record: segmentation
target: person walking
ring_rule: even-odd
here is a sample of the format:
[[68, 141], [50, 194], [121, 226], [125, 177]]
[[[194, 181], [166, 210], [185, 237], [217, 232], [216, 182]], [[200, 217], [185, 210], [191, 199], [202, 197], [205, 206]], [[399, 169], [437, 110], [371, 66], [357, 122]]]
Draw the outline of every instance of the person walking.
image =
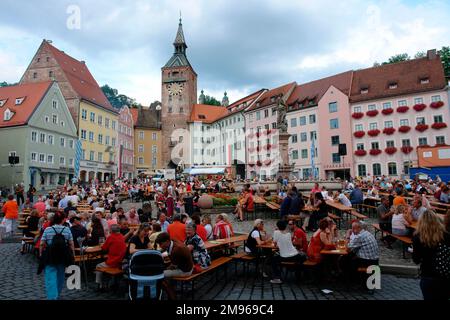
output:
[[2, 210], [4, 214], [4, 220], [5, 232], [7, 238], [9, 234], [11, 238], [14, 234], [15, 229], [16, 231], [18, 216], [19, 208], [18, 204], [15, 199], [14, 201], [14, 197], [12, 194], [8, 196], [8, 200], [5, 203], [2, 208]]
[[58, 300], [61, 294], [65, 279], [65, 268], [73, 263], [74, 251], [74, 243], [72, 234], [70, 228], [63, 225], [65, 219], [63, 214], [59, 213], [56, 213], [53, 218], [53, 225], [46, 228], [41, 238], [39, 249], [40, 264], [38, 272], [39, 274], [43, 269], [45, 273], [45, 282], [47, 298], [49, 300]]

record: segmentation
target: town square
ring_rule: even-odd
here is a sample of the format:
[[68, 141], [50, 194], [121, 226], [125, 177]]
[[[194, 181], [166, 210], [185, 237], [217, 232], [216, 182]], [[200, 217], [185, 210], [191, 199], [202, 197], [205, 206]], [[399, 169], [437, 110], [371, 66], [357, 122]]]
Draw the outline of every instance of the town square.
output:
[[[0, 300], [123, 301], [184, 301], [172, 314], [211, 317], [218, 313], [272, 315], [275, 301], [450, 300], [450, 61], [450, 4], [444, 1], [381, 1], [373, 4], [363, 1], [229, 1], [49, 1], [23, 6], [24, 1], [3, 1], [0, 23]], [[219, 309], [192, 305], [188, 302], [217, 301], [242, 302]], [[241, 305], [247, 301], [265, 301], [260, 305]], [[400, 23], [397, 16], [409, 16], [408, 22]], [[35, 14], [45, 14], [48, 19], [36, 20]]]

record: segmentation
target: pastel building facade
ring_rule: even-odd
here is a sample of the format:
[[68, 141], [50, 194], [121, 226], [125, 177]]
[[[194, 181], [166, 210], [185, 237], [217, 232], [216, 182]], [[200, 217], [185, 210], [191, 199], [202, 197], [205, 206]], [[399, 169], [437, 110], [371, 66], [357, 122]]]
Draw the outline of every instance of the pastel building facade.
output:
[[395, 64], [355, 71], [351, 95], [351, 122], [355, 171], [357, 176], [379, 176], [383, 175], [396, 177], [409, 176], [409, 168], [418, 166], [417, 148], [421, 146], [430, 146], [448, 144], [450, 140], [450, 131], [448, 124], [450, 120], [448, 88], [440, 58], [434, 50], [429, 50], [426, 57]]
[[124, 105], [120, 110], [118, 121], [118, 145], [117, 150], [118, 160], [118, 177], [122, 178], [131, 179], [134, 177], [134, 124], [133, 117], [128, 106]]
[[[71, 116], [65, 100], [57, 83], [52, 81], [47, 81], [4, 87], [0, 88], [0, 160], [0, 187], [11, 189], [12, 185], [23, 183], [26, 189], [30, 183], [38, 190], [53, 190], [71, 181], [74, 176], [75, 147], [77, 139], [76, 127]], [[20, 161], [12, 166], [7, 162], [10, 156], [18, 156]]]

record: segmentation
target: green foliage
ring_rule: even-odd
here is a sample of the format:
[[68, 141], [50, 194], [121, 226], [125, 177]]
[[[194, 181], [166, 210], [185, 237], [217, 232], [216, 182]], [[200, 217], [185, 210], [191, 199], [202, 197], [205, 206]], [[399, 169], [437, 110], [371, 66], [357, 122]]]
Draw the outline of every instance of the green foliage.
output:
[[426, 55], [426, 52], [422, 51], [420, 51], [416, 53], [414, 57], [414, 59], [422, 58], [426, 57], [427, 53]]
[[403, 54], [398, 54], [391, 57], [389, 59], [387, 62], [383, 62], [382, 65], [390, 64], [410, 60], [410, 58], [408, 54], [406, 53], [401, 53]]
[[8, 83], [5, 81], [1, 82], [0, 83], [0, 87], [4, 87], [11, 86], [18, 84], [19, 83]]
[[445, 47], [445, 45], [442, 49], [438, 51], [439, 54], [441, 58], [444, 69], [444, 72], [446, 77], [450, 77], [450, 46]]
[[205, 97], [204, 104], [208, 105], [221, 106], [221, 104], [218, 100], [211, 96], [207, 95]]
[[232, 198], [228, 199], [220, 198], [213, 197], [213, 206], [236, 206], [238, 202], [237, 198]]
[[129, 97], [123, 94], [119, 94], [117, 89], [112, 88], [108, 85], [107, 84], [101, 87], [101, 88], [107, 98], [113, 107], [119, 109], [123, 107], [125, 105], [127, 105], [131, 107], [136, 107], [141, 105], [137, 103], [136, 103], [135, 99]]

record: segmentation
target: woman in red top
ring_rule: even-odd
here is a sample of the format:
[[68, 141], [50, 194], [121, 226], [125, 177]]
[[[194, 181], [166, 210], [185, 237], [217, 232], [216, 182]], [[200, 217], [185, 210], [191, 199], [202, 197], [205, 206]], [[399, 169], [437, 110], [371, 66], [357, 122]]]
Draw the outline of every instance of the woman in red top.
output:
[[311, 261], [320, 262], [322, 259], [322, 255], [319, 253], [325, 248], [333, 246], [331, 232], [329, 228], [330, 227], [329, 223], [327, 219], [322, 219], [319, 223], [319, 228], [313, 235], [309, 244], [307, 252], [308, 258]]

